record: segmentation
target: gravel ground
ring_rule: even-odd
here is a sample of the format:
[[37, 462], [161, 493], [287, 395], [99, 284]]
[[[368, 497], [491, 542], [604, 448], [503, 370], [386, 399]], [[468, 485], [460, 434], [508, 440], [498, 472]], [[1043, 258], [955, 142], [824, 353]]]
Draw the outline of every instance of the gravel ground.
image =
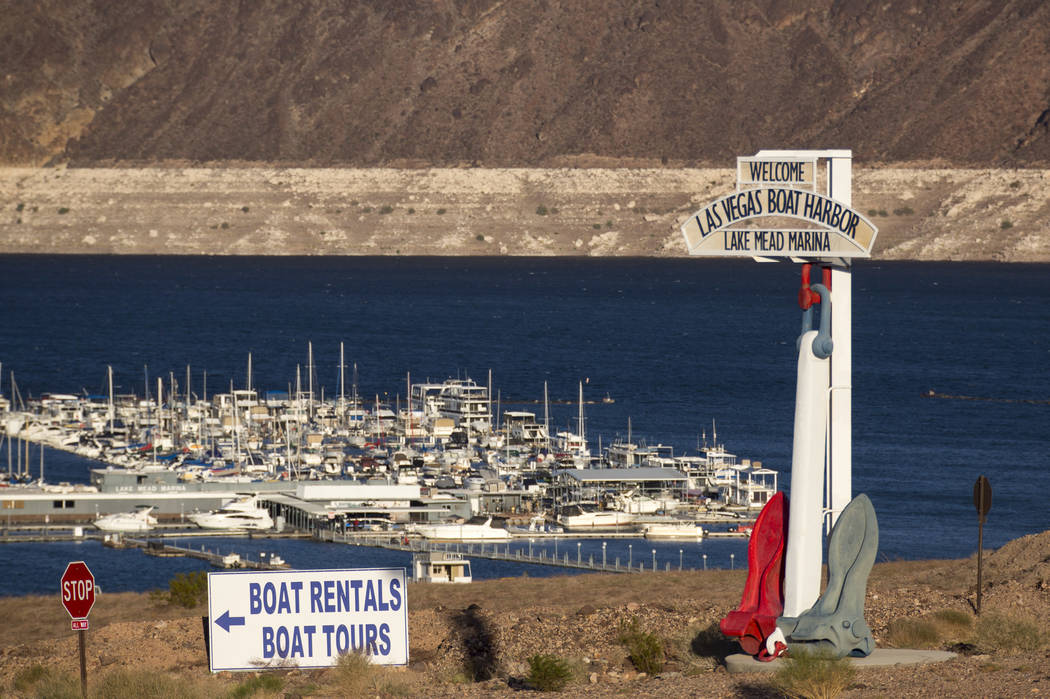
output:
[[[629, 576], [589, 575], [539, 579], [519, 578], [480, 582], [463, 586], [413, 586], [409, 588], [410, 662], [408, 668], [384, 669], [367, 694], [448, 697], [521, 696], [527, 687], [528, 658], [542, 652], [568, 660], [576, 674], [563, 696], [655, 696], [754, 697], [779, 696], [767, 674], [728, 674], [721, 660], [736, 648], [711, 629], [738, 600], [743, 581], [742, 572], [706, 571]], [[985, 555], [983, 619], [1010, 618], [1029, 621], [1041, 636], [1027, 652], [985, 639], [970, 628], [937, 640], [933, 646], [958, 651], [956, 659], [933, 665], [860, 669], [842, 697], [1030, 697], [1050, 694], [1050, 644], [1040, 624], [1050, 610], [1050, 531], [1018, 540]], [[88, 651], [88, 674], [92, 681], [116, 669], [145, 670], [208, 682], [232, 685], [245, 680], [245, 674], [209, 675], [202, 637], [201, 610], [177, 610], [149, 601], [147, 595], [114, 595], [93, 612]], [[953, 609], [971, 623], [975, 598], [975, 559], [957, 561], [894, 562], [877, 564], [869, 581], [866, 616], [881, 648], [894, 644], [893, 624]], [[0, 637], [0, 691], [5, 696], [35, 696], [14, 691], [13, 681], [34, 664], [77, 673], [77, 638], [59, 616], [53, 632], [38, 628], [55, 610], [40, 610], [35, 617], [25, 607], [43, 607], [44, 598], [0, 599], [0, 611], [10, 623]], [[652, 676], [637, 672], [619, 639], [621, 626], [632, 623], [663, 640], [666, 658], [662, 673]], [[278, 695], [350, 696], [356, 693], [338, 689], [335, 671], [282, 671], [285, 686]]]

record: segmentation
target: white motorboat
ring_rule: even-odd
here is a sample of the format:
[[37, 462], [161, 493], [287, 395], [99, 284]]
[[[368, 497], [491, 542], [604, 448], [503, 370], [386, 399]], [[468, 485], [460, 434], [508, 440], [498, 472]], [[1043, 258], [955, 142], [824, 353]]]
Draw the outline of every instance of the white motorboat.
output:
[[571, 506], [557, 516], [557, 520], [568, 532], [586, 530], [615, 529], [633, 525], [636, 519], [634, 514], [617, 510], [586, 510], [579, 506]]
[[656, 522], [645, 524], [642, 529], [643, 536], [648, 539], [702, 539], [705, 533], [700, 524], [692, 522]]
[[149, 531], [157, 524], [157, 519], [150, 514], [154, 508], [150, 506], [142, 506], [131, 512], [123, 512], [104, 515], [94, 520], [93, 524], [97, 529], [107, 532], [130, 533], [141, 533]]
[[504, 528], [492, 526], [492, 517], [485, 518], [487, 519], [475, 518], [462, 523], [447, 523], [427, 525], [416, 525], [413, 530], [426, 539], [433, 541], [509, 541], [512, 537], [511, 533]]
[[212, 529], [267, 530], [273, 528], [274, 522], [268, 511], [260, 507], [257, 498], [253, 496], [234, 500], [226, 503], [219, 509], [203, 513], [196, 513], [189, 515], [188, 519], [202, 529]]
[[412, 580], [418, 582], [451, 583], [468, 583], [472, 581], [470, 562], [457, 553], [441, 551], [430, 551], [413, 555], [413, 567]]
[[616, 496], [613, 507], [628, 513], [646, 515], [662, 512], [671, 513], [678, 509], [680, 503], [672, 496], [665, 493], [654, 498], [648, 495], [641, 494], [635, 491]]

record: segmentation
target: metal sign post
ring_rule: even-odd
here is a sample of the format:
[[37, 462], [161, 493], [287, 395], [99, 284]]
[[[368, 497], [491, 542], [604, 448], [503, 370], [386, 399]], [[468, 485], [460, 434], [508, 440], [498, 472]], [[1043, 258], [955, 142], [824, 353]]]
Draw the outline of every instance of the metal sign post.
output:
[[983, 528], [986, 518], [991, 506], [992, 496], [991, 486], [987, 478], [981, 475], [974, 484], [973, 495], [974, 503], [978, 513], [978, 554], [977, 577], [976, 610], [977, 615], [981, 614], [982, 590], [983, 554]]

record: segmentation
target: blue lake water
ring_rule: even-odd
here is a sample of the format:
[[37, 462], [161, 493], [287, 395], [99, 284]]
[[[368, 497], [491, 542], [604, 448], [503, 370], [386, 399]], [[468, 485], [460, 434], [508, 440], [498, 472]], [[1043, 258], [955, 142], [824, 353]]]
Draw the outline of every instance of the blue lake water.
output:
[[[800, 326], [798, 265], [696, 260], [501, 258], [247, 258], [14, 256], [2, 256], [1, 357], [5, 395], [12, 370], [23, 397], [44, 392], [105, 393], [107, 364], [113, 367], [119, 391], [141, 393], [172, 373], [182, 383], [190, 364], [194, 392], [223, 390], [244, 385], [251, 352], [254, 387], [287, 391], [312, 342], [318, 379], [328, 395], [338, 392], [339, 342], [345, 343], [346, 361], [357, 365], [360, 395], [395, 402], [404, 394], [408, 372], [414, 381], [468, 375], [483, 384], [491, 378], [506, 410], [512, 401], [541, 399], [545, 380], [553, 399], [575, 400], [579, 380], [589, 400], [616, 399], [586, 406], [587, 434], [593, 446], [627, 434], [629, 420], [635, 437], [693, 452], [703, 431], [710, 440], [713, 420], [728, 450], [779, 471], [782, 488], [789, 485], [795, 381], [795, 341]], [[977, 523], [971, 496], [976, 476], [987, 475], [995, 492], [984, 539], [989, 547], [1050, 527], [1050, 455], [1050, 265], [859, 262], [853, 274], [853, 384], [854, 492], [870, 495], [880, 523], [880, 558], [961, 557], [976, 551]], [[85, 558], [108, 590], [162, 587], [174, 572], [204, 565], [180, 559], [163, 561], [86, 544], [0, 545], [0, 564], [26, 573], [0, 584], [0, 595], [33, 591], [36, 578], [49, 593], [69, 557]], [[298, 568], [385, 564], [387, 552], [319, 544], [281, 542], [281, 555]], [[705, 551], [712, 568], [747, 559], [743, 541], [658, 545], [658, 565], [684, 566], [697, 568]], [[48, 480], [87, 481], [87, 461], [49, 450], [45, 460]], [[475, 577], [560, 574], [565, 570], [477, 561]], [[576, 405], [552, 405], [552, 428], [575, 427]], [[928, 391], [983, 400], [925, 398]], [[630, 553], [654, 548], [639, 538]]]

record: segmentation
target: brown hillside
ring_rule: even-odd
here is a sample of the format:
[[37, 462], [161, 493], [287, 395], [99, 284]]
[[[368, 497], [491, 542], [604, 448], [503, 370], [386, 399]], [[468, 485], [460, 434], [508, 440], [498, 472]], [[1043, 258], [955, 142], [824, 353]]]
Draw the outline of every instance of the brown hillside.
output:
[[1050, 164], [1050, 5], [1042, 0], [891, 0], [880, 4], [854, 0], [715, 0], [711, 2], [608, 0], [521, 2], [482, 0], [217, 3], [199, 0], [117, 3], [83, 0], [42, 0], [10, 4], [0, 19], [0, 164], [38, 165], [56, 159], [86, 166], [100, 161], [253, 161], [290, 164], [547, 166], [570, 163], [569, 156], [662, 159], [679, 164], [718, 163], [763, 147], [852, 148], [856, 157], [870, 162], [923, 161], [992, 168]]

